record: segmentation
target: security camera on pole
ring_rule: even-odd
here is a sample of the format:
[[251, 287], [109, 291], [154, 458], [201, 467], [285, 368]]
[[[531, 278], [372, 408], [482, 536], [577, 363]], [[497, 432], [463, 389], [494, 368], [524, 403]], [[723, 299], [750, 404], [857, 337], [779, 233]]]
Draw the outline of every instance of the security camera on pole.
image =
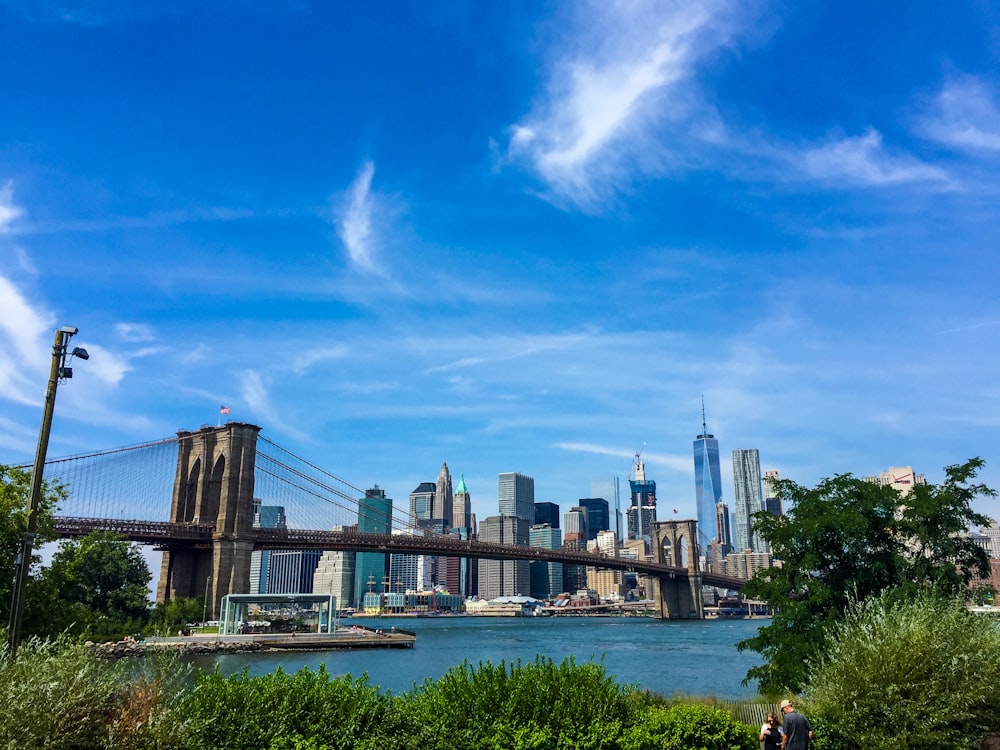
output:
[[67, 359], [77, 358], [87, 360], [90, 354], [79, 346], [68, 352], [69, 341], [78, 331], [76, 327], [66, 326], [56, 330], [52, 354], [51, 371], [45, 398], [42, 420], [31, 477], [26, 528], [22, 549], [18, 554], [8, 630], [8, 654], [11, 659], [15, 656], [20, 640], [26, 589], [32, 554], [37, 535], [38, 513], [40, 502], [44, 466], [59, 380], [72, 378], [72, 368], [67, 365]]

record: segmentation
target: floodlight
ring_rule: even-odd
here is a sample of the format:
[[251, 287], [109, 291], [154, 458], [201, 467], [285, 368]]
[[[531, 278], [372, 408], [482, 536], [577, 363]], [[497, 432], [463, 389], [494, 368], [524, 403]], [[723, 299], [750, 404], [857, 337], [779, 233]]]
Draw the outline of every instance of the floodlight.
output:
[[82, 360], [89, 360], [89, 354], [86, 349], [80, 347], [76, 347], [71, 351], [71, 356], [79, 358]]
[[78, 328], [73, 326], [64, 326], [59, 329], [61, 333], [67, 334], [71, 336], [78, 334]]

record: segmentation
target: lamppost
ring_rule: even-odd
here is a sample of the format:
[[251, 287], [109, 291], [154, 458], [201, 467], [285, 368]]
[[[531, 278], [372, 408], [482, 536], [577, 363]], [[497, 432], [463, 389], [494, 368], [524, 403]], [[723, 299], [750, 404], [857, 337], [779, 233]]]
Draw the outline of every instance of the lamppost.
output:
[[206, 579], [205, 595], [204, 599], [203, 616], [202, 622], [204, 627], [207, 620], [208, 603], [209, 599], [212, 577], [210, 573]]
[[58, 384], [61, 380], [72, 378], [72, 367], [67, 366], [67, 360], [76, 357], [82, 360], [90, 359], [86, 350], [78, 347], [68, 352], [69, 341], [78, 331], [77, 327], [65, 326], [55, 332], [49, 381], [45, 396], [42, 419], [31, 478], [28, 503], [28, 514], [22, 548], [16, 560], [16, 569], [8, 630], [8, 655], [13, 658], [19, 645], [24, 608], [25, 596], [33, 549], [37, 536], [37, 525], [44, 468]]

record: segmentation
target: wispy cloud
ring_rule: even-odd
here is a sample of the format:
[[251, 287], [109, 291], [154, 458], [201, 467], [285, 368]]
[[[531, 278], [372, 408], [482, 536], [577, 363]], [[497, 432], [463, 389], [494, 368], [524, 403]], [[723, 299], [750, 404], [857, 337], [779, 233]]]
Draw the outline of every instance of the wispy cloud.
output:
[[372, 227], [374, 204], [371, 187], [375, 169], [373, 161], [365, 161], [347, 192], [347, 199], [335, 212], [335, 220], [338, 226], [338, 233], [352, 263], [365, 272], [377, 274], [380, 270], [377, 263], [377, 238]]
[[44, 372], [47, 361], [48, 346], [46, 340], [46, 333], [52, 330], [54, 317], [51, 313], [31, 304], [18, 287], [7, 278], [0, 276], [0, 376], [0, 396], [25, 404], [35, 403], [37, 398], [32, 389], [35, 384], [35, 374]]
[[869, 129], [863, 136], [837, 139], [823, 145], [789, 153], [787, 157], [800, 177], [841, 185], [885, 186], [912, 183], [939, 183], [945, 186], [949, 181], [947, 174], [940, 168], [927, 164], [912, 156], [905, 154], [892, 154], [885, 147], [881, 134], [876, 129]]
[[[587, 443], [561, 442], [551, 446], [560, 450], [621, 458], [635, 459], [635, 450], [630, 451], [620, 448]], [[693, 463], [690, 457], [666, 454], [661, 454], [643, 451], [640, 458], [644, 463], [666, 467], [676, 471], [688, 474], [693, 474]]]
[[142, 343], [153, 341], [155, 337], [150, 326], [143, 324], [139, 324], [123, 322], [115, 325], [115, 330], [118, 337], [127, 342]]
[[341, 345], [310, 350], [297, 357], [292, 363], [291, 368], [294, 373], [301, 373], [307, 370], [317, 363], [333, 359], [341, 359], [347, 356], [351, 350], [348, 347]]
[[241, 393], [242, 399], [259, 423], [269, 428], [281, 431], [298, 439], [308, 441], [309, 437], [299, 430], [291, 426], [281, 417], [280, 413], [272, 402], [269, 390], [261, 374], [255, 370], [245, 370], [240, 377]]
[[973, 76], [963, 76], [948, 81], [934, 98], [929, 112], [918, 120], [919, 130], [925, 137], [960, 150], [989, 151], [1000, 151], [1000, 109], [993, 94], [981, 80]]
[[13, 198], [13, 185], [12, 181], [7, 181], [0, 189], [0, 233], [6, 233], [10, 225], [14, 220], [23, 214], [23, 210], [14, 203]]
[[654, 131], [663, 121], [682, 118], [689, 104], [678, 86], [693, 77], [697, 63], [730, 40], [746, 15], [734, 4], [719, 1], [694, 4], [623, 2], [580, 4], [569, 44], [554, 55], [546, 93], [527, 116], [509, 128], [506, 159], [525, 163], [538, 174], [556, 199], [592, 211], [628, 181], [630, 174], [661, 171], [669, 148], [653, 140]]

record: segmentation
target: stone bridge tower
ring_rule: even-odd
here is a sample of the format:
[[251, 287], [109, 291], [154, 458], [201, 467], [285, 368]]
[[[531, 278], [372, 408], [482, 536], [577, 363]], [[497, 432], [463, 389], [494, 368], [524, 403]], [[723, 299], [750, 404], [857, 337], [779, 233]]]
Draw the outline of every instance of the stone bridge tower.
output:
[[704, 619], [701, 573], [699, 563], [699, 551], [697, 541], [697, 522], [693, 520], [653, 522], [651, 532], [651, 543], [653, 558], [656, 563], [687, 569], [687, 577], [653, 578], [653, 598], [656, 604], [657, 617], [661, 619]]
[[249, 593], [250, 558], [253, 547], [252, 531], [255, 463], [257, 439], [261, 427], [246, 423], [230, 422], [221, 427], [204, 427], [196, 432], [178, 431], [178, 459], [169, 520], [174, 523], [214, 524], [213, 540], [209, 549], [176, 545], [164, 551], [160, 577], [157, 590], [157, 602], [183, 597], [206, 598], [208, 617], [218, 617], [221, 599], [226, 594]]

